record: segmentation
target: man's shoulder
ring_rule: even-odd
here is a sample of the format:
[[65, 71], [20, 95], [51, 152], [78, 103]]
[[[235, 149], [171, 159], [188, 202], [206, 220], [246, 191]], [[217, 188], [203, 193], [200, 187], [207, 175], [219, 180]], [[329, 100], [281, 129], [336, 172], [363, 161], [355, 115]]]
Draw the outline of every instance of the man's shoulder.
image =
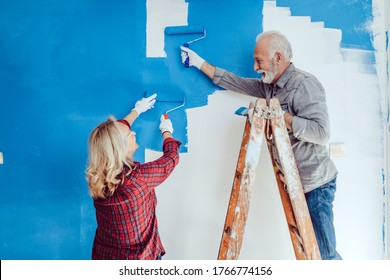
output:
[[314, 75], [314, 74], [308, 72], [300, 69], [299, 68], [295, 68], [295, 73], [296, 71], [295, 75], [300, 78], [303, 79], [308, 78], [312, 78], [316, 79]]
[[321, 84], [314, 74], [305, 71], [298, 68], [294, 68], [290, 75], [290, 78], [287, 84], [289, 87], [293, 87], [296, 88], [303, 83], [308, 83]]

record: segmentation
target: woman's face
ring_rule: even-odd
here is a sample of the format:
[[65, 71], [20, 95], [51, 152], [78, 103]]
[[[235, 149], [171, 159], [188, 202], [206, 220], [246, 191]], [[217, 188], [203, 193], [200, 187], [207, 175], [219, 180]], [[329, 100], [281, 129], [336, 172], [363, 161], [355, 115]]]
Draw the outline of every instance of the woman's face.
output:
[[129, 127], [121, 123], [120, 124], [120, 128], [122, 133], [128, 142], [128, 155], [131, 159], [132, 158], [135, 152], [138, 147], [138, 145], [136, 142], [136, 135], [135, 131], [130, 130]]

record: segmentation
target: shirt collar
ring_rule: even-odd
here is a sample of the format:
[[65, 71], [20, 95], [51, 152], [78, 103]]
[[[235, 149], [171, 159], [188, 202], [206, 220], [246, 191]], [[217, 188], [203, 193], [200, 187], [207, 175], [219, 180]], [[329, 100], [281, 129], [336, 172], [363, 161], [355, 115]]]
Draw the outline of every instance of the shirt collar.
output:
[[290, 64], [279, 78], [276, 83], [275, 86], [276, 84], [279, 88], [283, 88], [286, 84], [287, 82], [291, 77], [295, 69], [295, 67], [291, 61]]

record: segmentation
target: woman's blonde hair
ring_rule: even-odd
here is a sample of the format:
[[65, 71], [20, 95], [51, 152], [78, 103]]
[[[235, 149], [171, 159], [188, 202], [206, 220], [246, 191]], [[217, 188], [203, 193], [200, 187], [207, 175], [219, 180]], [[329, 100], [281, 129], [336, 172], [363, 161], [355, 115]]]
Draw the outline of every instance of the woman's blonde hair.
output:
[[128, 146], [128, 142], [121, 132], [119, 126], [119, 124], [113, 116], [110, 116], [107, 121], [101, 124], [93, 130], [89, 138], [89, 165], [86, 170], [86, 178], [88, 182], [90, 193], [93, 198], [106, 198], [112, 195], [123, 179], [118, 176], [122, 173], [125, 164], [132, 171], [133, 161], [127, 157]]

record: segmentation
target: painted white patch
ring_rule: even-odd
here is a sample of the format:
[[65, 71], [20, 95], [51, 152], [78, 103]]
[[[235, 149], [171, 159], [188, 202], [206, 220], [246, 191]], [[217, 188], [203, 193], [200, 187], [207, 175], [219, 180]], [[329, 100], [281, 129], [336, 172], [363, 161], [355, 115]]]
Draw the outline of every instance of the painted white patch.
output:
[[147, 8], [146, 42], [146, 57], [166, 57], [166, 54], [164, 50], [164, 31], [166, 26], [176, 26], [187, 25], [188, 5], [184, 0], [147, 0], [146, 4]]

